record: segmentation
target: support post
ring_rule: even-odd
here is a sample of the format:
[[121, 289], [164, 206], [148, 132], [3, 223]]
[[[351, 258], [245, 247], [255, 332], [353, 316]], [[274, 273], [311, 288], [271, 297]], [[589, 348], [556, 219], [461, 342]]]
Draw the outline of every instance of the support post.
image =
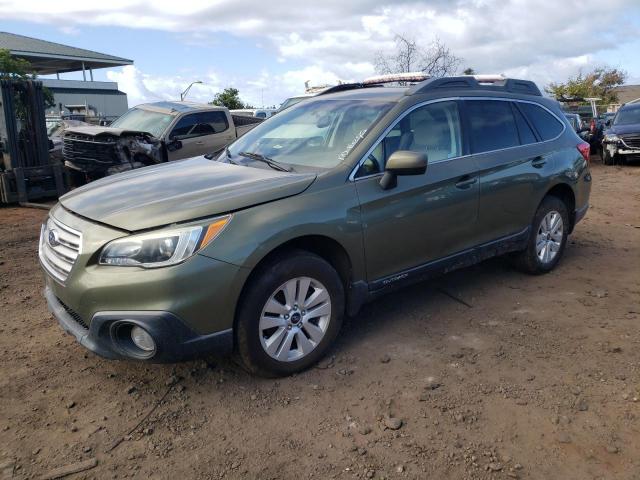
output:
[[86, 81], [86, 73], [84, 61], [82, 63], [82, 70], [83, 76], [83, 80]]
[[19, 203], [24, 203], [28, 202], [28, 198], [25, 180], [23, 171], [24, 170], [20, 167], [12, 169], [15, 176], [17, 190], [18, 200]]
[[93, 77], [93, 73], [92, 68], [89, 68], [90, 78], [91, 82], [93, 82], [94, 81]]

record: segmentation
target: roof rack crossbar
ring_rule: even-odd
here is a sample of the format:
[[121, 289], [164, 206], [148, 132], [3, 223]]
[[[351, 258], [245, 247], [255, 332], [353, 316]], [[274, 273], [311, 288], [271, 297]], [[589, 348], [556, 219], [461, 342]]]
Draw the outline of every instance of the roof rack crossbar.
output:
[[447, 77], [430, 79], [420, 83], [407, 90], [406, 94], [410, 95], [428, 93], [435, 90], [476, 89], [482, 89], [532, 95], [537, 96], [543, 96], [535, 83], [531, 81], [493, 76], [458, 76], [456, 77]]

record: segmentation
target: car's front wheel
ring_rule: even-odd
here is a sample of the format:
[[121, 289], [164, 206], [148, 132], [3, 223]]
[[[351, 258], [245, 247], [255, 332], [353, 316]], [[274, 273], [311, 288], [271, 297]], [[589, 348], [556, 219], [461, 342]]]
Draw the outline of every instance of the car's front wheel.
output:
[[246, 289], [239, 307], [237, 321], [237, 345], [240, 356], [247, 369], [254, 373], [265, 376], [279, 376], [292, 374], [304, 370], [319, 360], [331, 346], [340, 330], [344, 309], [344, 290], [340, 277], [332, 266], [319, 256], [305, 251], [292, 251], [278, 256], [256, 272]]
[[540, 274], [549, 272], [558, 264], [566, 246], [569, 226], [568, 210], [564, 202], [559, 197], [548, 195], [541, 203], [537, 210], [531, 225], [531, 234], [526, 248], [514, 256], [515, 263], [518, 268], [530, 274]]
[[606, 165], [614, 165], [615, 163], [616, 157], [609, 152], [608, 148], [603, 148], [602, 153], [603, 164]]

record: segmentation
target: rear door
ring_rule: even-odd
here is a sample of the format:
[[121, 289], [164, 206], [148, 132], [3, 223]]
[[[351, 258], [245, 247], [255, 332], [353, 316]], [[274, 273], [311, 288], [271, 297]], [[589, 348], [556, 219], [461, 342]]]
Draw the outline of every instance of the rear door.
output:
[[[418, 107], [399, 120], [373, 149], [354, 176], [361, 209], [368, 279], [375, 288], [403, 278], [407, 270], [462, 250], [474, 243], [473, 235], [477, 227], [479, 185], [474, 158], [465, 156], [458, 101], [441, 101]], [[383, 190], [379, 184], [386, 160], [396, 150], [410, 150], [428, 153], [428, 166], [425, 175], [398, 176], [396, 188]]]
[[208, 112], [200, 112], [188, 114], [182, 117], [173, 128], [169, 137], [169, 141], [174, 140], [179, 140], [182, 144], [182, 148], [168, 153], [169, 160], [174, 160], [196, 156], [215, 152], [223, 148], [235, 139], [235, 132], [231, 127], [225, 111], [210, 111]]
[[539, 142], [539, 138], [531, 123], [525, 116], [519, 107], [520, 102], [503, 99], [465, 99], [464, 106], [471, 148], [479, 169], [480, 183], [480, 192], [477, 242], [483, 243], [521, 232], [530, 224], [532, 213], [532, 200], [537, 182], [545, 182], [553, 167], [552, 152]]

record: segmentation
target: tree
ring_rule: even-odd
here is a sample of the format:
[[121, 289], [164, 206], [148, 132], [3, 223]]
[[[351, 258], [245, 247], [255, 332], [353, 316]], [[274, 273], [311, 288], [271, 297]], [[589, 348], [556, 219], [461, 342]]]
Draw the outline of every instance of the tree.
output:
[[30, 61], [20, 58], [11, 56], [9, 50], [4, 49], [0, 49], [0, 78], [5, 79], [22, 79], [31, 77], [31, 78], [35, 77]]
[[581, 71], [575, 76], [569, 78], [565, 83], [551, 83], [544, 89], [550, 94], [554, 96], [561, 101], [573, 100], [578, 101], [583, 101], [583, 99], [592, 97], [599, 98], [602, 104], [606, 104], [617, 103], [618, 99], [614, 89], [625, 82], [627, 75], [625, 71], [616, 68], [606, 67], [598, 67], [586, 74]]
[[[0, 79], [15, 79], [22, 80], [35, 79], [36, 77], [35, 71], [30, 62], [25, 59], [11, 56], [9, 50], [4, 49], [0, 49]], [[47, 87], [43, 87], [43, 93], [45, 108], [50, 108], [54, 106], [55, 102], [53, 94]]]
[[218, 106], [222, 106], [226, 107], [231, 110], [238, 109], [251, 108], [251, 106], [242, 102], [239, 96], [239, 90], [235, 88], [230, 87], [223, 89], [223, 91], [216, 94], [213, 100], [210, 104]]
[[461, 62], [460, 58], [453, 54], [449, 48], [437, 38], [432, 43], [425, 47], [419, 46], [414, 39], [398, 34], [395, 38], [396, 47], [392, 53], [378, 52], [375, 59], [375, 67], [378, 73], [382, 74], [401, 73], [420, 71], [435, 77], [442, 77], [455, 74], [458, 67]]
[[469, 67], [470, 68], [466, 68], [462, 73], [465, 75], [476, 75], [476, 73], [474, 69]]

